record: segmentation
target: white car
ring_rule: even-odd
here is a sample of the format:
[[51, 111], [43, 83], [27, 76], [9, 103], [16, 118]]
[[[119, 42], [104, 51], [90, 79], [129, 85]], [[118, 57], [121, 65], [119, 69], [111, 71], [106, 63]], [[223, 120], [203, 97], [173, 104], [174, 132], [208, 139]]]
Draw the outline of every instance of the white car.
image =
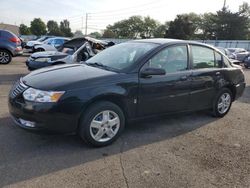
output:
[[47, 51], [58, 51], [56, 50], [60, 47], [66, 42], [70, 40], [69, 38], [60, 37], [56, 37], [54, 38], [50, 38], [46, 40], [41, 44], [34, 45], [33, 49], [35, 49], [32, 51], [36, 52]]
[[53, 38], [53, 36], [44, 36], [36, 40], [28, 41], [25, 46], [25, 48], [29, 51], [33, 52], [35, 44], [36, 45], [42, 44], [45, 40], [46, 40], [50, 38]]

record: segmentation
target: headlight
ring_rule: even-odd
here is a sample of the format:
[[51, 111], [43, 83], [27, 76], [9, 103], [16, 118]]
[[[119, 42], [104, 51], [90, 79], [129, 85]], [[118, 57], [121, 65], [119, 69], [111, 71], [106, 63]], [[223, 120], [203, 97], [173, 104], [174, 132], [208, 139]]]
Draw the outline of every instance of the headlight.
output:
[[63, 91], [44, 91], [31, 88], [28, 88], [23, 94], [24, 99], [28, 101], [39, 102], [57, 102], [60, 98], [65, 92]]
[[34, 61], [41, 62], [50, 62], [51, 60], [51, 58], [38, 58]]

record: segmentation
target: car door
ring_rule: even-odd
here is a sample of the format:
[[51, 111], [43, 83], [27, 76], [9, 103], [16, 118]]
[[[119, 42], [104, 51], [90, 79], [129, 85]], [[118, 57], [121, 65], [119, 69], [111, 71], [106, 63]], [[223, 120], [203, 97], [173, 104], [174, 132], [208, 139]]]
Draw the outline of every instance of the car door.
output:
[[191, 74], [192, 80], [190, 101], [189, 110], [197, 110], [207, 108], [211, 106], [214, 98], [216, 94], [216, 86], [222, 80], [223, 74], [222, 68], [223, 62], [221, 54], [208, 47], [197, 45], [190, 45], [192, 61], [192, 76]]
[[139, 88], [138, 105], [137, 112], [138, 116], [145, 116], [164, 113], [169, 113], [179, 111], [184, 111], [188, 108], [189, 95], [191, 83], [190, 77], [192, 72], [189, 69], [189, 58], [187, 45], [177, 45], [168, 47], [162, 50], [151, 58], [142, 68], [141, 71], [149, 67], [160, 68], [165, 69], [166, 73], [165, 75], [154, 75], [145, 78], [139, 75]]

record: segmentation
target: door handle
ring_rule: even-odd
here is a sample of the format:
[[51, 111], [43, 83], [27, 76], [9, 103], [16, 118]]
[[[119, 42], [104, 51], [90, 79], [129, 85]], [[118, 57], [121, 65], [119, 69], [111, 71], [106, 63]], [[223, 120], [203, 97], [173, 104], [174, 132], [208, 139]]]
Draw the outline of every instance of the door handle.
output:
[[215, 75], [220, 75], [221, 73], [220, 72], [216, 72]]
[[188, 76], [183, 76], [179, 78], [181, 79], [179, 80], [184, 81], [188, 79]]

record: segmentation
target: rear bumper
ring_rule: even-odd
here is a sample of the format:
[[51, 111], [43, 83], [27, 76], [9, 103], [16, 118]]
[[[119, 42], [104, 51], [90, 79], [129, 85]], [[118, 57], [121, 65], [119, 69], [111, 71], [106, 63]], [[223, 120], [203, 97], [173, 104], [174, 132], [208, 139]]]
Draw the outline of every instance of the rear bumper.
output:
[[23, 54], [23, 50], [22, 47], [18, 47], [14, 49], [16, 50], [13, 51], [13, 56], [18, 56]]
[[242, 96], [243, 93], [245, 88], [246, 84], [247, 83], [243, 82], [236, 85], [236, 91], [235, 100]]

